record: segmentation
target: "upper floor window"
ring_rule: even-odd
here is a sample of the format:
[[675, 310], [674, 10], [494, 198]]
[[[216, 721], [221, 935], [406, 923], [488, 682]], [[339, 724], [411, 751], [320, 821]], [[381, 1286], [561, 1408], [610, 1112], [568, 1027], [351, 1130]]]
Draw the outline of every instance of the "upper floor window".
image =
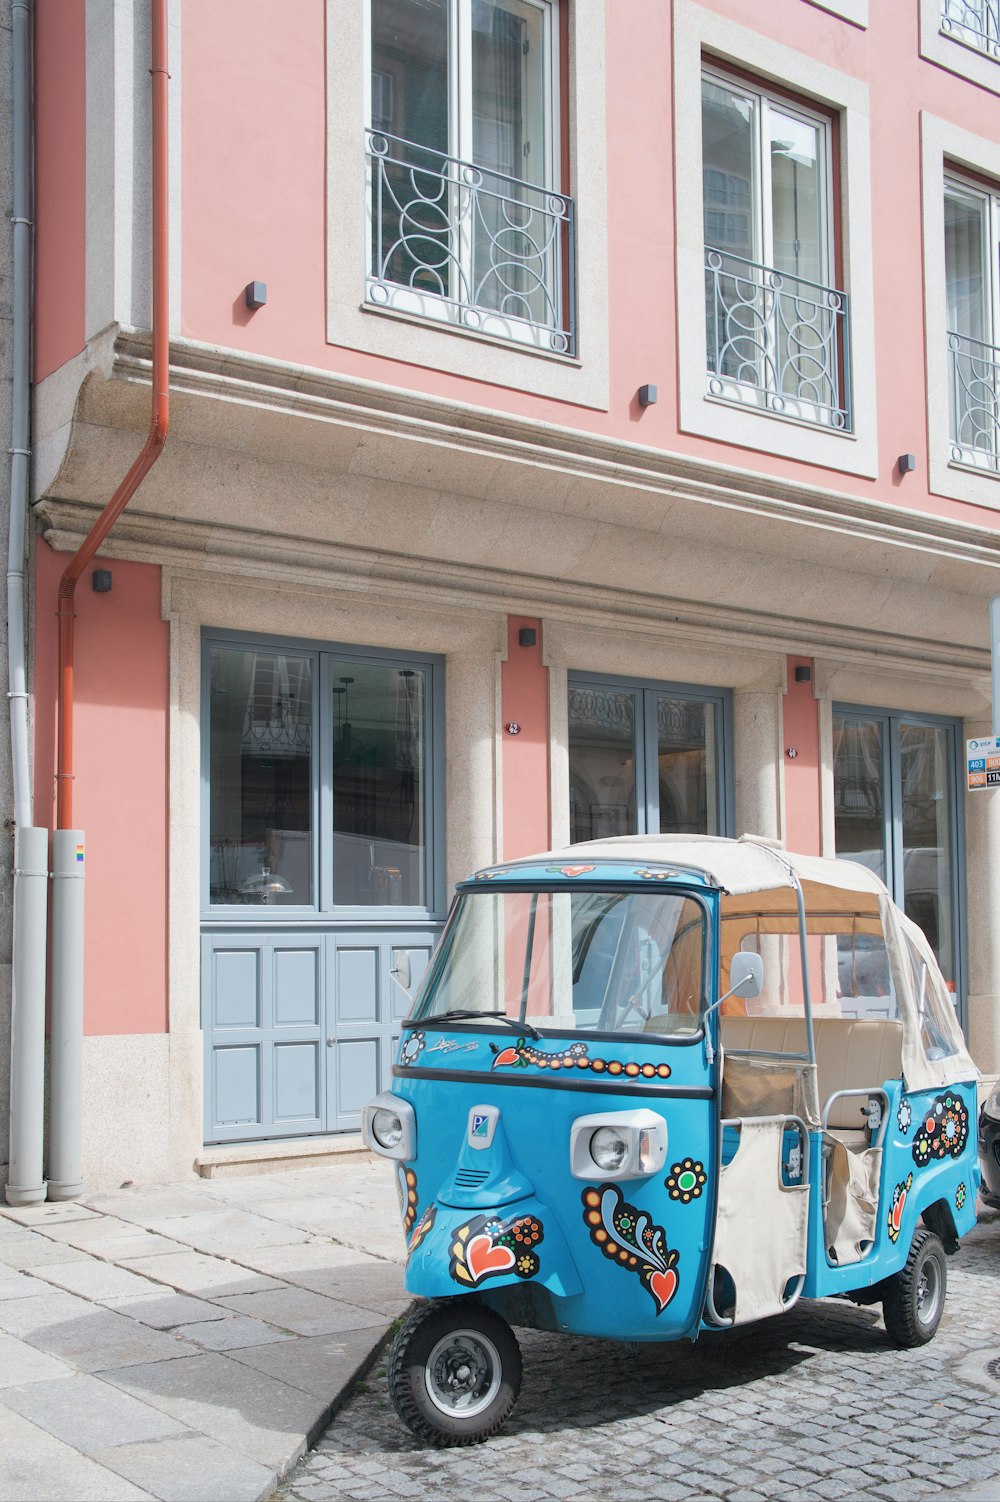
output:
[[368, 303], [559, 353], [573, 353], [573, 204], [560, 190], [558, 7], [549, 0], [370, 0], [371, 65], [367, 143], [371, 227]]
[[948, 320], [950, 428], [953, 460], [994, 471], [1000, 469], [1000, 274], [1000, 195], [955, 179], [945, 183], [945, 262]]
[[941, 30], [958, 40], [974, 47], [988, 56], [1000, 59], [1000, 0], [941, 0]]
[[709, 68], [702, 78], [703, 188], [708, 389], [711, 396], [754, 406], [779, 415], [842, 430], [852, 427], [847, 384], [849, 323], [847, 295], [836, 288], [832, 196], [832, 119]]

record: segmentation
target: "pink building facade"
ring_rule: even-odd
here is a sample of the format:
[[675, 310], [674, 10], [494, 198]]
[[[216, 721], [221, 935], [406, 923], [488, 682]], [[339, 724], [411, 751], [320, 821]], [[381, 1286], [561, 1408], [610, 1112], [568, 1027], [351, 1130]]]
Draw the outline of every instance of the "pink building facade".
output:
[[[170, 440], [96, 561], [112, 588], [77, 592], [76, 823], [88, 831], [83, 1133], [87, 1185], [175, 1177], [250, 1161], [317, 1158], [357, 1130], [361, 1105], [385, 1081], [406, 998], [393, 975], [398, 950], [429, 954], [455, 882], [479, 865], [597, 835], [665, 830], [758, 835], [872, 864], [933, 940], [980, 1067], [1000, 1068], [1000, 797], [963, 791], [965, 738], [990, 732], [988, 600], [1000, 592], [1000, 64], [988, 39], [994, 2], [850, 0], [630, 0], [209, 0], [170, 6]], [[53, 825], [58, 575], [141, 446], [149, 410], [149, 21], [146, 0], [36, 0], [36, 257], [33, 446], [35, 822]], [[879, 1014], [878, 976], [841, 978]]]

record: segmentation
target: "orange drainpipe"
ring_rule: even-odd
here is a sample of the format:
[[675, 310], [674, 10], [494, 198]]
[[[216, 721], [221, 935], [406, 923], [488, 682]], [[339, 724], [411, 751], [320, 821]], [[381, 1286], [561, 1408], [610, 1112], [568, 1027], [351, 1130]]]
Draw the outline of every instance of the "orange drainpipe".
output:
[[75, 591], [79, 579], [164, 447], [169, 425], [168, 252], [167, 0], [151, 0], [152, 35], [151, 58], [152, 96], [152, 406], [150, 430], [145, 445], [86, 538], [65, 569], [58, 590], [58, 642], [59, 646], [57, 772], [57, 828], [73, 828], [73, 715], [74, 701]]

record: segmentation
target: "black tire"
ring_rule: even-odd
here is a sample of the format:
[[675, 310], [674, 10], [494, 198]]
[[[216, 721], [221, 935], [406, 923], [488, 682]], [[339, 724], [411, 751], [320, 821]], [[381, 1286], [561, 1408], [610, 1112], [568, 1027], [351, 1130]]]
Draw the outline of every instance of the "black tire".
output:
[[512, 1330], [501, 1317], [475, 1299], [435, 1300], [417, 1310], [401, 1329], [392, 1346], [388, 1368], [389, 1392], [399, 1417], [419, 1439], [438, 1447], [467, 1445], [483, 1441], [498, 1432], [509, 1417], [519, 1393], [522, 1375], [521, 1354]]
[[947, 1283], [946, 1255], [941, 1240], [934, 1232], [919, 1228], [914, 1236], [905, 1265], [900, 1271], [884, 1281], [883, 1314], [886, 1330], [895, 1344], [902, 1348], [918, 1347], [929, 1342], [935, 1334], [943, 1314]]

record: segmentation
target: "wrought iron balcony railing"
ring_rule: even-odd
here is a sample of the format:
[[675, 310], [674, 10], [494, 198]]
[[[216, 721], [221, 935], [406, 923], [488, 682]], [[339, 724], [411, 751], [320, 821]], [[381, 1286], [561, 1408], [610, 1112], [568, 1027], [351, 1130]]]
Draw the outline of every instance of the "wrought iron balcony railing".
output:
[[961, 41], [965, 42], [992, 57], [1000, 60], [1000, 0], [942, 0], [941, 30]]
[[460, 327], [563, 354], [575, 353], [574, 240], [573, 200], [568, 197], [376, 130], [366, 131], [371, 227], [371, 261], [366, 296], [372, 304], [449, 322]]
[[1000, 348], [953, 332], [948, 335], [949, 351], [952, 458], [957, 462], [996, 472], [1000, 470]]
[[711, 395], [799, 420], [848, 432], [851, 428], [849, 303], [845, 293], [708, 246], [705, 255], [708, 388]]

